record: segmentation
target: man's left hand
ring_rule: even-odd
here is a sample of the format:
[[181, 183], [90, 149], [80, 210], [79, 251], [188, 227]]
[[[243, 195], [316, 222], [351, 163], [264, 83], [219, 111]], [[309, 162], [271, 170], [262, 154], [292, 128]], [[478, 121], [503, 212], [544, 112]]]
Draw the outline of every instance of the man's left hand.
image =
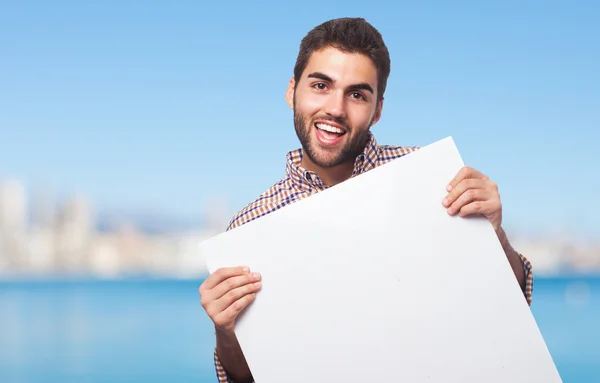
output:
[[450, 215], [458, 215], [463, 217], [475, 214], [480, 214], [484, 216], [492, 223], [494, 230], [498, 233], [501, 228], [502, 218], [502, 206], [497, 185], [486, 176], [475, 169], [465, 166], [457, 174], [450, 182], [447, 188], [448, 193], [442, 203]]

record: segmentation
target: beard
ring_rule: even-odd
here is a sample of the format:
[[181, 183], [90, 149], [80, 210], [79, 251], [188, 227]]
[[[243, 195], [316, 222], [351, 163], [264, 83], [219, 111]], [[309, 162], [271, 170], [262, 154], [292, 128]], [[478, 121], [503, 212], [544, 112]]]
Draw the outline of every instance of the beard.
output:
[[[354, 162], [357, 156], [363, 152], [369, 140], [369, 128], [351, 137], [352, 132], [348, 127], [344, 119], [327, 116], [313, 118], [309, 124], [304, 115], [297, 112], [295, 105], [295, 96], [294, 99], [294, 125], [297, 136], [303, 149], [304, 154], [317, 166], [323, 168], [331, 168], [347, 162]], [[345, 127], [346, 131], [345, 135], [349, 135], [350, 139], [347, 139], [341, 149], [319, 150], [312, 145], [312, 129], [317, 129], [314, 125], [316, 120], [335, 122]], [[373, 124], [370, 121], [369, 127]]]

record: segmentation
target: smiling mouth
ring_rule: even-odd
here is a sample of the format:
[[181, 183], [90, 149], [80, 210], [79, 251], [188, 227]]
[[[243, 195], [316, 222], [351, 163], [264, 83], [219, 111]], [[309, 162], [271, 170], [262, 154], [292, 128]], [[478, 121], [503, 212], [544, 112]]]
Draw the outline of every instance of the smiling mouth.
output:
[[324, 123], [316, 123], [315, 125], [317, 138], [320, 143], [326, 146], [333, 146], [340, 142], [342, 138], [346, 133], [346, 130], [335, 126]]

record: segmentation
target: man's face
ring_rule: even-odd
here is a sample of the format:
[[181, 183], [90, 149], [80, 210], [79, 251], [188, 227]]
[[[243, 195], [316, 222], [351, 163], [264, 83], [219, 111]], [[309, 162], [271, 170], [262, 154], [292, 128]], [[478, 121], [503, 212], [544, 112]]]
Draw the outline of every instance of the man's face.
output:
[[363, 151], [368, 138], [368, 130], [380, 117], [382, 102], [377, 103], [377, 69], [371, 60], [364, 55], [353, 53], [345, 53], [337, 49], [330, 47], [313, 53], [309, 60], [300, 80], [296, 83], [292, 80], [288, 89], [287, 97], [294, 110], [294, 123], [296, 132], [306, 155], [314, 164], [322, 168], [329, 168], [352, 161]]

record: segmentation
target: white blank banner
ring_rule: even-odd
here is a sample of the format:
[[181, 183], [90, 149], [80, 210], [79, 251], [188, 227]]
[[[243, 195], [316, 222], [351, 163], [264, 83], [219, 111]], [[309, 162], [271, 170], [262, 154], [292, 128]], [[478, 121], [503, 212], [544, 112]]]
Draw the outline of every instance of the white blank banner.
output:
[[246, 265], [262, 275], [263, 286], [256, 299], [238, 319], [236, 334], [257, 383], [366, 382], [557, 383], [561, 380], [528, 305], [490, 223], [484, 218], [449, 217], [441, 202], [446, 193], [445, 186], [464, 165], [453, 140], [446, 138], [408, 155], [202, 243], [200, 247], [210, 273], [221, 267]]

